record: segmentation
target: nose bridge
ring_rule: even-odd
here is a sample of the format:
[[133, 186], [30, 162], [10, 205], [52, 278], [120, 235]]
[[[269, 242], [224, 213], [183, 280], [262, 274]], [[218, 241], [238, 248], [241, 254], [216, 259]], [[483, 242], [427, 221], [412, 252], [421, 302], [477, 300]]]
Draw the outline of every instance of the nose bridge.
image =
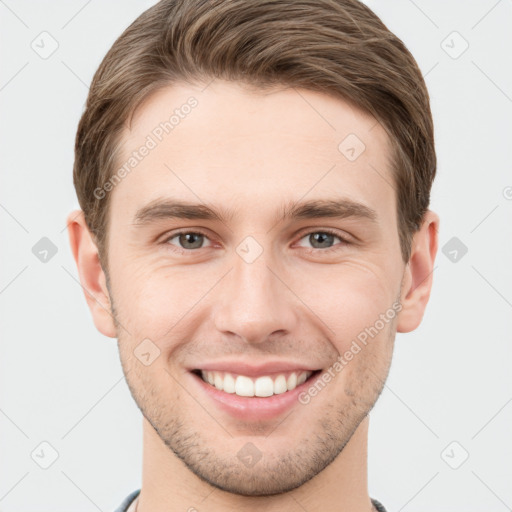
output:
[[[237, 253], [233, 255], [233, 268], [227, 277], [222, 290], [222, 297], [216, 310], [215, 321], [217, 329], [222, 332], [236, 334], [247, 342], [256, 343], [265, 341], [269, 336], [277, 331], [288, 333], [293, 329], [297, 318], [294, 309], [293, 295], [281, 279], [283, 279], [274, 268], [273, 259], [270, 250], [261, 250], [260, 254], [254, 259], [254, 246], [245, 251], [248, 247], [242, 243], [237, 249]], [[251, 258], [246, 256], [252, 252]]]

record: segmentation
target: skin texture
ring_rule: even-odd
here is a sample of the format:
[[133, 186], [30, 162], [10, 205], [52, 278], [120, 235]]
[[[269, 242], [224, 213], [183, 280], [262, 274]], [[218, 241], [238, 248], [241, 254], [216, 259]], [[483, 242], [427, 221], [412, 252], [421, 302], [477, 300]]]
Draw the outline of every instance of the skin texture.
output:
[[[283, 88], [270, 92], [252, 90], [239, 84], [216, 80], [210, 84], [177, 84], [154, 93], [137, 109], [131, 126], [124, 134], [120, 166], [157, 126], [192, 96], [199, 103], [112, 191], [109, 218], [109, 287], [97, 251], [80, 210], [68, 216], [70, 242], [95, 325], [104, 336], [117, 337], [121, 361], [133, 397], [144, 416], [144, 452], [142, 489], [137, 512], [187, 510], [191, 507], [212, 512], [229, 510], [310, 511], [372, 510], [367, 487], [367, 458], [368, 414], [382, 390], [390, 366], [396, 332], [410, 332], [420, 324], [430, 294], [440, 218], [429, 210], [421, 228], [414, 236], [410, 262], [402, 262], [397, 227], [396, 201], [386, 132], [376, 120], [338, 99], [316, 92]], [[365, 328], [372, 325], [400, 299], [401, 309], [308, 404], [296, 403], [288, 414], [271, 421], [241, 421], [219, 409], [187, 371], [203, 363], [227, 358], [253, 363], [290, 360], [327, 371]], [[358, 218], [282, 219], [288, 201], [345, 198], [361, 203], [376, 211], [376, 222]], [[232, 219], [218, 220], [162, 218], [142, 226], [134, 222], [136, 212], [155, 200], [169, 197], [233, 211]], [[351, 133], [365, 143], [365, 150], [354, 162], [347, 159], [337, 146]], [[250, 264], [237, 253], [237, 247], [249, 235], [262, 249], [261, 255]], [[151, 365], [143, 365], [134, 353], [145, 338], [161, 351]], [[236, 455], [250, 441], [263, 456], [253, 467], [247, 467]], [[311, 234], [332, 228], [336, 234], [319, 245]], [[174, 234], [182, 228], [206, 235], [190, 241]]]

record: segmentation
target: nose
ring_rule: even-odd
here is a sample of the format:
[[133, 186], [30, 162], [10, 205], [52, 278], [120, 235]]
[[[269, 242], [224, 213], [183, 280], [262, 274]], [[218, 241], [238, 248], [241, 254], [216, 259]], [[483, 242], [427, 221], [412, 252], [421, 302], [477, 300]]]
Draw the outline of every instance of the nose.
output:
[[298, 321], [297, 306], [297, 301], [287, 282], [286, 272], [277, 270], [281, 267], [274, 265], [265, 250], [255, 261], [249, 263], [235, 253], [233, 268], [222, 282], [214, 318], [215, 327], [225, 335], [238, 337], [245, 342], [253, 344], [260, 344], [268, 340], [269, 336], [286, 335], [295, 330]]

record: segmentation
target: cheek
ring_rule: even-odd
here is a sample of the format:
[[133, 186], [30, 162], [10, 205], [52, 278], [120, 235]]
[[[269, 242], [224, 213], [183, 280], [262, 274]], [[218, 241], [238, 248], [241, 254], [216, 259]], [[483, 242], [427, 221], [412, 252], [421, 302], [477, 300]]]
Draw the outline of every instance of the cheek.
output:
[[358, 262], [354, 260], [323, 268], [319, 267], [316, 272], [301, 275], [294, 280], [293, 289], [315, 315], [325, 323], [329, 329], [328, 336], [334, 340], [339, 340], [340, 350], [367, 327], [372, 325], [379, 320], [381, 314], [388, 312], [388, 316], [392, 316], [392, 306], [395, 300], [394, 291], [399, 289], [398, 281], [394, 282], [395, 277], [383, 271], [381, 267], [363, 262]]
[[124, 262], [118, 264], [112, 278], [114, 299], [119, 320], [125, 324], [132, 337], [137, 339], [147, 337], [151, 339], [158, 340], [180, 323], [204, 295], [212, 288], [219, 279], [218, 272], [201, 270], [193, 266], [171, 266], [155, 265], [148, 261], [134, 263]]
[[125, 376], [129, 389], [137, 404], [143, 411], [146, 417], [154, 419], [164, 411], [169, 415], [178, 414], [181, 406], [180, 386], [175, 385], [176, 373], [168, 369], [163, 355], [158, 356], [150, 365], [146, 365], [134, 355], [134, 350], [129, 344], [130, 340], [122, 339], [119, 345], [119, 350]]

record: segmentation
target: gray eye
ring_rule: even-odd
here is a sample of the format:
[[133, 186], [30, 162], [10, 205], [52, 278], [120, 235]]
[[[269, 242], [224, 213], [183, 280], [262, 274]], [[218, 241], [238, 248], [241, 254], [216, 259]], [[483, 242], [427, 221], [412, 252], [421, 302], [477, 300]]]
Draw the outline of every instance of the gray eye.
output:
[[[172, 243], [174, 245], [178, 245], [178, 247], [189, 250], [195, 249], [202, 248], [204, 242], [206, 238], [204, 234], [192, 232], [183, 232], [175, 235], [168, 240], [168, 243]], [[171, 241], [177, 238], [178, 240], [178, 244], [175, 244]]]
[[203, 240], [203, 235], [194, 233], [188, 233], [184, 234], [179, 234], [179, 241], [183, 248], [189, 249], [193, 249], [201, 247]]
[[309, 240], [314, 248], [325, 248], [328, 243], [327, 247], [332, 246], [335, 236], [331, 234], [322, 232], [315, 233], [311, 233], [309, 236]]

